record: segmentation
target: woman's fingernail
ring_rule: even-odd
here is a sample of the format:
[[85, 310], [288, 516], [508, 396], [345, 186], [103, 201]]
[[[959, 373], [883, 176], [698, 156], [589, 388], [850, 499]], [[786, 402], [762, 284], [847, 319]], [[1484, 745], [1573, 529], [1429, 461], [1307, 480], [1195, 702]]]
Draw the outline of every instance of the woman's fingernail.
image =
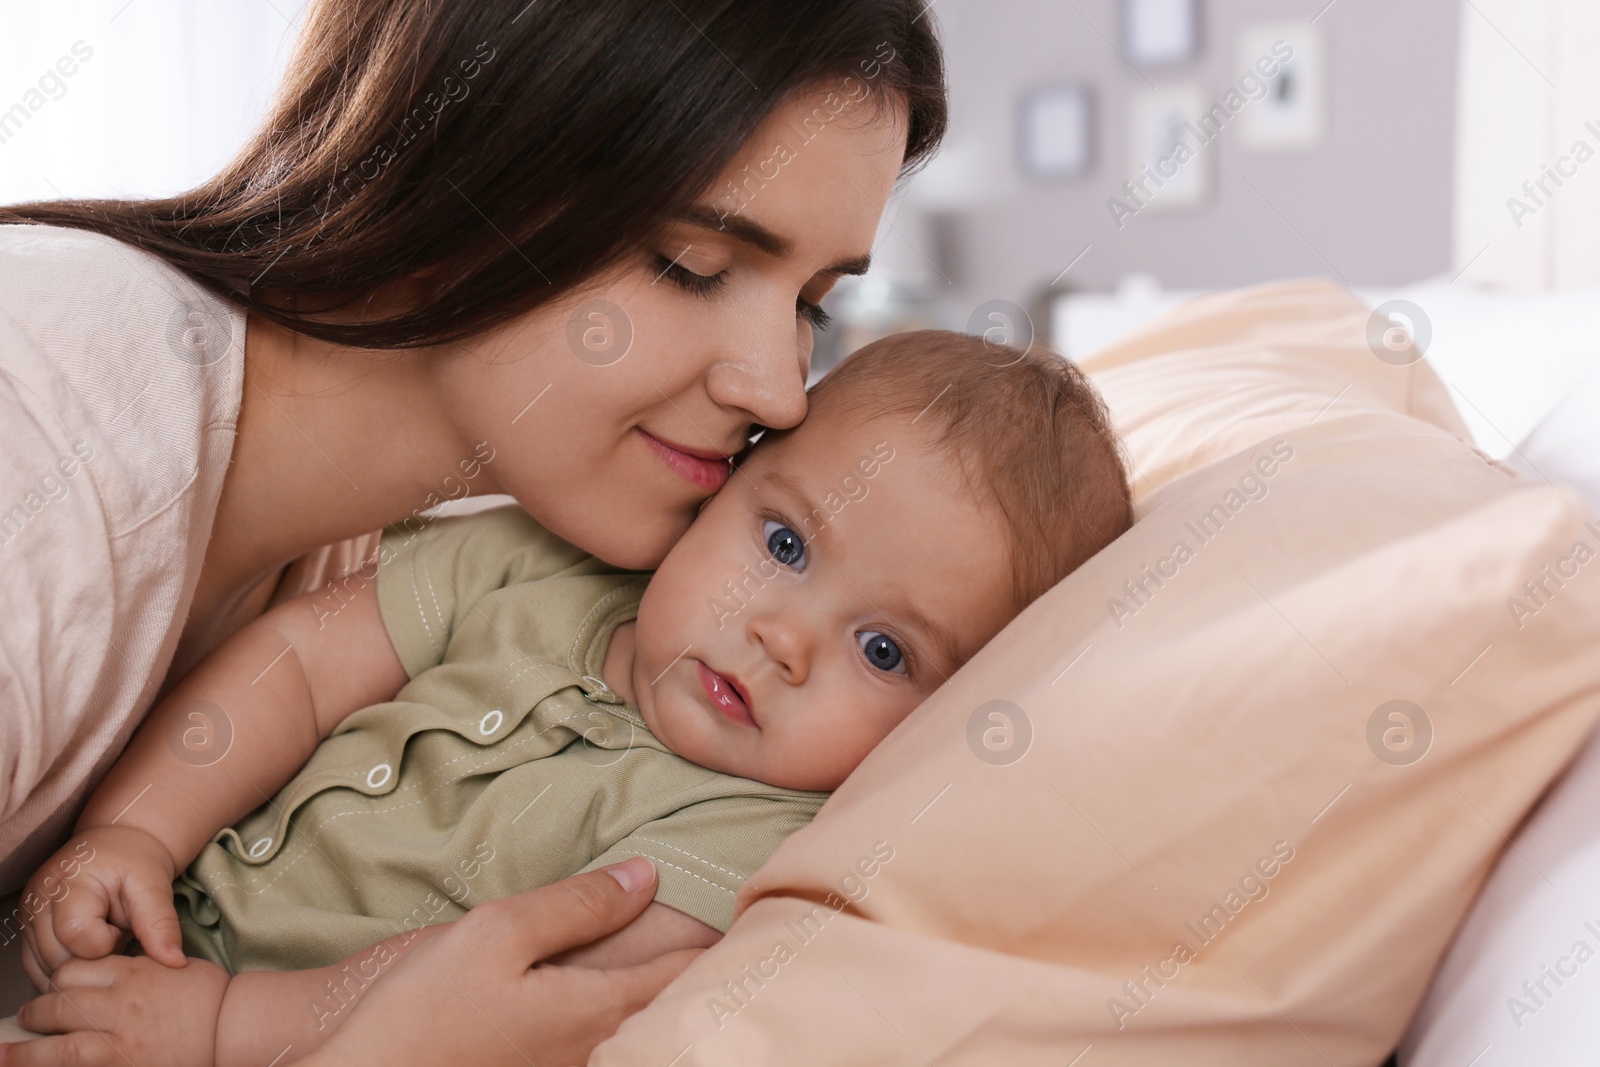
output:
[[631, 894], [646, 885], [652, 880], [654, 872], [653, 865], [644, 857], [634, 857], [622, 863], [605, 868], [606, 872], [612, 876], [627, 893]]

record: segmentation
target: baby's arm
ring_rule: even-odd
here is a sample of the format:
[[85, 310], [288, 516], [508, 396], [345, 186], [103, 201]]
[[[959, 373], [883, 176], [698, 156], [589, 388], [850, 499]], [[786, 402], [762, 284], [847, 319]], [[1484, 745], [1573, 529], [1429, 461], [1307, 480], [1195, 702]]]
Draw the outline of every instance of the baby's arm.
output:
[[255, 1067], [292, 1048], [284, 1062], [296, 1061], [321, 1045], [334, 1033], [366, 990], [401, 958], [446, 928], [441, 925], [404, 932], [327, 967], [293, 972], [250, 971], [232, 977], [222, 1001], [216, 1026], [215, 1067]]
[[[294, 972], [251, 971], [235, 975], [227, 985], [216, 1023], [215, 1067], [258, 1064], [292, 1048], [285, 1062], [293, 1062], [323, 1044], [335, 1032], [367, 989], [408, 953], [447, 927], [436, 925], [399, 934], [328, 967]], [[723, 936], [717, 930], [664, 904], [652, 903], [635, 921], [610, 935], [547, 959], [543, 963], [609, 969], [642, 963], [679, 949], [709, 947]]]
[[[114, 950], [130, 929], [154, 958], [173, 966], [184, 965], [169, 884], [217, 832], [268, 801], [307, 761], [318, 743], [354, 710], [392, 698], [408, 679], [379, 614], [376, 581], [351, 582], [338, 601], [326, 590], [289, 601], [247, 625], [204, 660], [151, 712], [118, 762], [92, 796], [77, 826], [79, 835], [59, 852], [77, 858], [70, 882], [49, 873], [61, 864], [47, 864], [29, 887], [49, 902], [28, 929], [25, 964], [37, 985], [69, 957], [100, 957]], [[210, 748], [191, 744], [210, 739]]]
[[[199, 664], [154, 710], [91, 799], [78, 823], [81, 829], [112, 824], [145, 830], [166, 845], [179, 869], [187, 865], [222, 826], [230, 825], [266, 802], [299, 771], [319, 744], [349, 713], [393, 697], [408, 680], [379, 614], [376, 581], [367, 581], [335, 614], [324, 606], [330, 595], [324, 591], [296, 598], [252, 621]], [[195, 755], [185, 743], [185, 733], [199, 728], [232, 734], [226, 753]]]
[[160, 1063], [180, 1067], [259, 1067], [268, 1062], [294, 1063], [325, 1043], [370, 985], [398, 960], [445, 928], [431, 927], [400, 934], [329, 967], [293, 972], [247, 972], [230, 978], [221, 968], [200, 959], [183, 968], [168, 968], [146, 957], [115, 956], [102, 960], [72, 960], [55, 975], [53, 991], [22, 1006], [18, 1019], [23, 1027], [48, 1036], [9, 1049], [3, 1062], [21, 1067], [54, 1067], [90, 1063]]

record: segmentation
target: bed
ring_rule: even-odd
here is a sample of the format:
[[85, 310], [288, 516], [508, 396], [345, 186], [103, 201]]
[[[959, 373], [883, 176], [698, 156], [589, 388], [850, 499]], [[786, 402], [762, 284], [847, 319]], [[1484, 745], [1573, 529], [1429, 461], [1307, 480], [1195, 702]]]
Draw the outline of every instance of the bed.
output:
[[[596, 1067], [838, 1063], [1112, 1067], [1160, 1062], [1375, 1067], [1401, 1045], [1401, 1062], [1422, 1067], [1578, 1062], [1597, 1034], [1582, 982], [1600, 983], [1600, 962], [1566, 977], [1562, 994], [1510, 1019], [1504, 975], [1535, 981], [1574, 962], [1558, 939], [1600, 888], [1591, 812], [1600, 811], [1600, 748], [1584, 749], [1600, 711], [1600, 581], [1572, 583], [1537, 611], [1535, 639], [1516, 639], [1504, 605], [1578, 538], [1600, 538], [1594, 501], [1542, 481], [1583, 481], [1594, 459], [1595, 347], [1582, 328], [1594, 295], [1503, 298], [1442, 285], [1354, 296], [1334, 285], [1303, 281], [1196, 298], [1136, 286], [1114, 296], [1072, 295], [1054, 313], [1056, 343], [1087, 364], [1128, 443], [1140, 516], [1132, 531], [1036, 603], [915, 712], [743, 888], [731, 933], [594, 1053]], [[1401, 355], [1382, 359], [1371, 343], [1372, 308], [1399, 299], [1422, 309], [1432, 335], [1420, 360], [1389, 330], [1421, 322], [1414, 310], [1375, 322]]]

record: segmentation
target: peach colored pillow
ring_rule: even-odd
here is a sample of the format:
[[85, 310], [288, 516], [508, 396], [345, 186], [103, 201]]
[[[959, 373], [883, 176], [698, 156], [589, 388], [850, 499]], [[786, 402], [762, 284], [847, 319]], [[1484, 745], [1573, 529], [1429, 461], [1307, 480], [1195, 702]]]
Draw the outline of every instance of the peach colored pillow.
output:
[[1571, 493], [1521, 481], [1468, 448], [1438, 381], [1422, 365], [1396, 371], [1367, 351], [1364, 309], [1337, 288], [1300, 283], [1225, 295], [1180, 309], [1141, 338], [1091, 360], [1146, 483], [1137, 526], [1025, 612], [896, 731], [745, 887], [733, 931], [595, 1053], [591, 1064], [1050, 1064], [1378, 1064], [1398, 1040], [1459, 920], [1509, 833], [1578, 748], [1600, 709], [1600, 580], [1570, 583], [1520, 631], [1507, 602], [1593, 531]]
[[1428, 421], [1470, 443], [1471, 436], [1440, 381], [1425, 361], [1399, 365], [1376, 359], [1370, 342], [1373, 310], [1346, 290], [1326, 282], [1306, 280], [1223, 293], [1184, 303], [1136, 336], [1081, 360], [1110, 404], [1134, 461], [1133, 488], [1137, 497], [1287, 429], [1360, 411], [1400, 412]]

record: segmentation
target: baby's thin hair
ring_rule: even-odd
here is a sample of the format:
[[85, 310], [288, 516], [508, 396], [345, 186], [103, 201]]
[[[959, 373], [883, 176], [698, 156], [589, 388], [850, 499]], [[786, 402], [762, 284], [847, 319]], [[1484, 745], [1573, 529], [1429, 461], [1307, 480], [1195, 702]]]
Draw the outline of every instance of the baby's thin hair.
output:
[[811, 411], [832, 410], [871, 420], [891, 415], [914, 421], [953, 462], [977, 500], [996, 507], [1008, 531], [1015, 608], [1018, 612], [1127, 530], [1134, 516], [1122, 449], [1101, 396], [1078, 366], [1039, 345], [1027, 350], [956, 332], [928, 330], [894, 335], [862, 347], [819, 381], [808, 394]]

